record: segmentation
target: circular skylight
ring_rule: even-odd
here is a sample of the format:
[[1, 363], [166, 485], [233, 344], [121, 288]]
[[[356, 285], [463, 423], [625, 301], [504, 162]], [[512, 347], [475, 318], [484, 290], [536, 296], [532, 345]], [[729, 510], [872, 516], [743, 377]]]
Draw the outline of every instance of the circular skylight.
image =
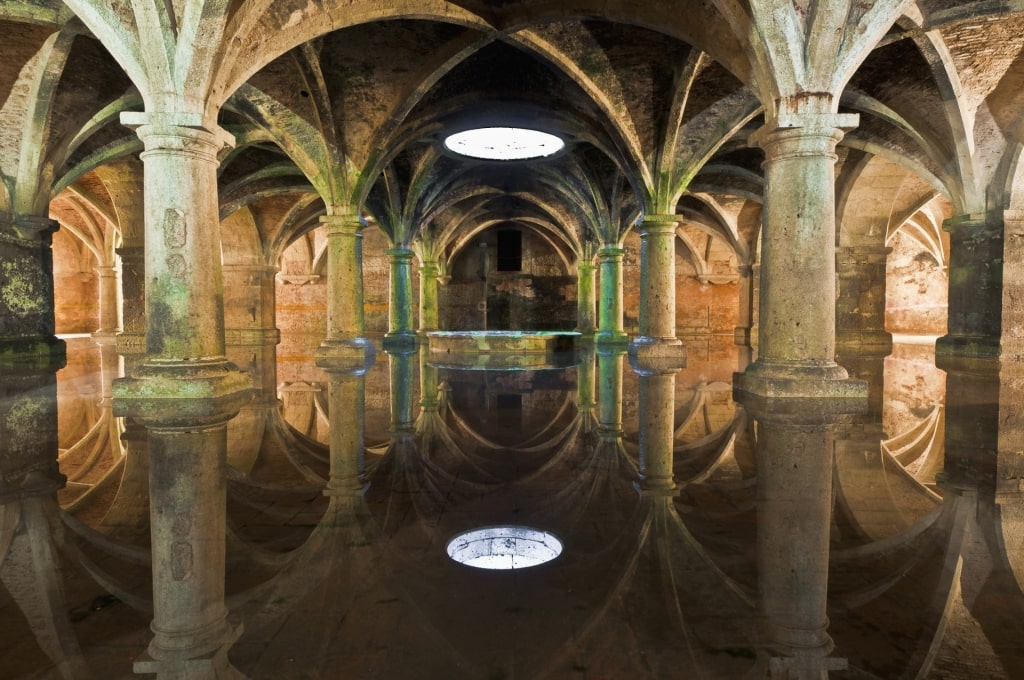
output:
[[447, 545], [447, 554], [455, 561], [475, 568], [499, 570], [509, 570], [527, 568], [548, 562], [559, 556], [562, 550], [562, 543], [550, 533], [522, 526], [496, 526], [467, 531], [453, 538]]
[[445, 146], [450, 150], [463, 156], [489, 160], [520, 160], [547, 157], [564, 148], [563, 140], [554, 135], [536, 130], [513, 127], [487, 127], [466, 130], [448, 136], [445, 141]]

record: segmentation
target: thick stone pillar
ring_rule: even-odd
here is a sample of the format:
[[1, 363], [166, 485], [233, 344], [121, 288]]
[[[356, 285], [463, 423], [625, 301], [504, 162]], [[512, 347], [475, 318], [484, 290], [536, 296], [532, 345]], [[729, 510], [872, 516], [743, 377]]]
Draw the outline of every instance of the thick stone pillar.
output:
[[112, 265], [96, 267], [99, 279], [99, 326], [93, 335], [108, 335], [112, 337], [122, 329], [121, 322], [121, 285], [119, 272], [116, 266]]
[[55, 371], [65, 364], [65, 343], [55, 337], [53, 281], [52, 234], [60, 227], [55, 221], [39, 217], [0, 215], [0, 362], [34, 366], [38, 368], [52, 367]]
[[226, 359], [217, 180], [218, 153], [232, 140], [223, 130], [204, 128], [187, 114], [125, 113], [121, 122], [135, 127], [144, 144], [145, 198], [146, 358], [129, 377], [115, 381], [113, 388], [114, 415], [134, 418], [148, 430], [151, 535], [153, 547], [154, 636], [146, 657], [135, 662], [138, 673], [156, 673], [162, 678], [214, 678], [232, 674], [226, 651], [241, 630], [227, 624], [224, 592], [226, 424], [251, 397], [250, 378]]
[[435, 262], [428, 261], [423, 263], [419, 268], [420, 280], [419, 297], [420, 295], [418, 334], [423, 335], [439, 328], [439, 265]]
[[641, 295], [639, 315], [639, 336], [630, 343], [629, 354], [642, 360], [648, 358], [671, 359], [685, 365], [685, 349], [681, 341], [676, 337], [675, 252], [676, 227], [681, 219], [675, 215], [647, 215], [640, 226], [641, 246]]
[[223, 294], [217, 182], [218, 152], [234, 142], [224, 130], [198, 127], [185, 114], [145, 114], [125, 113], [122, 118], [125, 124], [135, 127], [146, 148], [141, 155], [145, 169], [146, 335], [147, 367], [203, 362], [224, 364]]
[[766, 157], [764, 164], [766, 182], [762, 240], [758, 359], [733, 380], [737, 390], [764, 397], [847, 397], [867, 394], [863, 382], [849, 380], [846, 370], [835, 363], [835, 210], [834, 182], [835, 148], [845, 129], [856, 125], [856, 116], [788, 110], [753, 135], [751, 141], [764, 149]]
[[846, 669], [846, 659], [828, 657], [834, 646], [828, 631], [827, 596], [832, 497], [833, 451], [833, 429], [837, 416], [808, 411], [802, 400], [781, 401], [772, 400], [758, 405], [743, 403], [758, 421], [757, 468], [757, 511], [758, 599], [764, 627], [762, 634], [770, 655], [770, 677], [782, 680], [821, 680], [828, 677], [828, 671]]
[[280, 332], [276, 327], [276, 281], [277, 267], [254, 264], [224, 265], [226, 319], [225, 337], [227, 357], [233, 362], [244, 367], [252, 376], [254, 388], [264, 401], [268, 400], [276, 401], [276, 345], [280, 343]]
[[596, 290], [596, 266], [588, 260], [580, 259], [577, 264], [577, 325], [575, 330], [585, 337], [592, 337], [597, 329], [596, 318], [596, 300], [595, 296]]
[[415, 345], [416, 335], [413, 325], [414, 314], [412, 298], [413, 291], [412, 280], [412, 261], [415, 253], [407, 248], [394, 248], [386, 251], [390, 262], [389, 329], [384, 339], [389, 346]]
[[892, 334], [885, 330], [886, 272], [886, 258], [893, 249], [882, 245], [840, 246], [836, 250], [836, 263], [838, 287], [838, 298], [836, 304], [836, 344], [841, 348], [856, 348], [861, 351], [876, 354], [888, 354], [892, 348]]
[[625, 249], [617, 246], [604, 246], [598, 252], [600, 275], [599, 326], [595, 338], [599, 344], [625, 344], [628, 340], [628, 336], [623, 329], [623, 306], [622, 261]]
[[945, 369], [953, 362], [994, 360], [999, 357], [1002, 326], [1004, 241], [1002, 221], [990, 216], [980, 215], [963, 215], [947, 220], [942, 227], [950, 234], [948, 317], [948, 333], [936, 341], [936, 364]]
[[317, 361], [334, 358], [354, 360], [358, 363], [373, 358], [375, 351], [373, 345], [365, 336], [364, 292], [362, 266], [362, 226], [358, 213], [341, 211], [320, 218], [327, 230], [327, 337], [317, 351]]

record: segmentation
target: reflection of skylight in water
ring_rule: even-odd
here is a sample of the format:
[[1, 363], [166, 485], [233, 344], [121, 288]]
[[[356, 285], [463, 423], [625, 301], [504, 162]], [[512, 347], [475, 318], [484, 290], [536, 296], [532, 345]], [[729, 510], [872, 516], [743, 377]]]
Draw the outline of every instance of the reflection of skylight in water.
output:
[[445, 145], [451, 151], [470, 157], [491, 160], [517, 160], [546, 157], [563, 149], [564, 143], [558, 136], [536, 130], [511, 127], [490, 127], [472, 129], [453, 134], [446, 138]]
[[455, 561], [475, 568], [506, 570], [519, 569], [538, 565], [552, 560], [559, 556], [562, 550], [562, 543], [550, 533], [521, 526], [499, 526], [472, 530], [456, 536], [447, 544], [447, 554]]

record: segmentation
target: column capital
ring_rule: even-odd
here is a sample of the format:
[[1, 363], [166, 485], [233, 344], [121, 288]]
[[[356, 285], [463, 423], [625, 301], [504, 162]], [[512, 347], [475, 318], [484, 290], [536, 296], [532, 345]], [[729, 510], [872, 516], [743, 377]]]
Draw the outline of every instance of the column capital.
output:
[[674, 231], [676, 227], [684, 221], [683, 216], [675, 214], [645, 214], [642, 221], [638, 226], [645, 231], [659, 230], [670, 231]]
[[402, 247], [396, 247], [385, 250], [385, 254], [389, 256], [392, 260], [399, 259], [405, 259], [410, 260], [416, 255], [411, 249]]
[[319, 218], [319, 222], [326, 226], [328, 236], [335, 234], [359, 235], [363, 227], [361, 217], [358, 213], [344, 212], [332, 214], [324, 215]]
[[216, 158], [220, 151], [235, 146], [235, 137], [219, 126], [205, 122], [202, 115], [179, 112], [129, 112], [121, 113], [121, 124], [133, 129], [146, 146], [142, 156], [151, 151], [175, 151]]
[[12, 214], [0, 212], [0, 225], [9, 225], [18, 238], [25, 240], [43, 240], [59, 230], [60, 226], [58, 221], [42, 216]]
[[422, 262], [417, 269], [424, 275], [429, 275], [436, 276], [440, 271], [440, 265], [435, 261], [428, 261]]
[[626, 249], [620, 246], [614, 246], [610, 245], [601, 247], [597, 252], [597, 256], [602, 259], [609, 259], [621, 257], [625, 254]]
[[855, 128], [860, 120], [858, 114], [812, 113], [793, 111], [780, 111], [773, 119], [769, 119], [764, 126], [753, 133], [748, 139], [749, 144], [762, 148], [766, 154], [766, 160], [778, 160], [795, 157], [833, 155], [835, 146], [842, 138], [846, 130]]
[[983, 229], [991, 225], [994, 230], [998, 225], [998, 220], [991, 219], [984, 213], [969, 213], [967, 214], [955, 215], [943, 221], [942, 226], [943, 231], [953, 234], [960, 231], [964, 231], [972, 229]]

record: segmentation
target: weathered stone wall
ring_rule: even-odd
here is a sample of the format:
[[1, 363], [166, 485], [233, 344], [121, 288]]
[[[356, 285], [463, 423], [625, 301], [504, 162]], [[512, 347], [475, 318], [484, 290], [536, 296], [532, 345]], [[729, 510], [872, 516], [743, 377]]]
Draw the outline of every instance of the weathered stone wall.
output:
[[927, 253], [911, 238], [898, 233], [890, 243], [893, 249], [888, 258], [886, 272], [887, 281], [886, 320], [886, 329], [893, 333], [940, 335], [946, 333], [948, 284], [948, 272]]
[[[440, 303], [441, 327], [448, 330], [569, 330], [576, 326], [576, 279], [568, 273], [562, 259], [542, 239], [524, 230], [522, 238], [522, 267], [520, 271], [496, 271], [497, 251], [494, 234], [485, 234], [470, 242], [453, 262], [450, 268], [451, 281], [441, 288]], [[480, 243], [487, 243], [482, 249]]]

